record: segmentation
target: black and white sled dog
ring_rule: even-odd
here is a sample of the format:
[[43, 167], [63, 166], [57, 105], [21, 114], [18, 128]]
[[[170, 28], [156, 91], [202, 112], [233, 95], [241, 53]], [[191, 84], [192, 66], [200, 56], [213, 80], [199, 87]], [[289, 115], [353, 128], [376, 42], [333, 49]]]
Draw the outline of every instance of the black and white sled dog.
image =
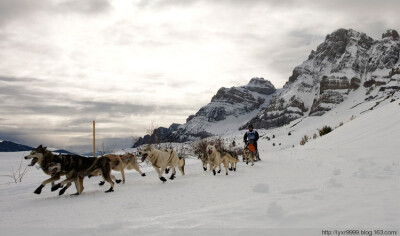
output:
[[84, 188], [83, 185], [83, 181], [84, 177], [91, 175], [91, 172], [100, 171], [104, 180], [111, 184], [111, 188], [105, 192], [113, 192], [114, 183], [111, 178], [111, 168], [109, 159], [105, 157], [96, 158], [94, 157], [85, 157], [77, 155], [62, 155], [56, 156], [54, 155], [44, 147], [40, 146], [31, 152], [25, 159], [32, 159], [31, 166], [37, 163], [45, 173], [51, 175], [51, 178], [43, 182], [35, 191], [35, 193], [40, 194], [42, 188], [48, 183], [59, 180], [62, 175], [66, 175], [66, 179], [57, 184], [52, 186], [51, 190], [54, 191], [59, 188], [64, 187], [60, 190], [59, 195], [62, 195], [71, 184], [74, 181], [77, 189], [77, 194], [81, 194]]

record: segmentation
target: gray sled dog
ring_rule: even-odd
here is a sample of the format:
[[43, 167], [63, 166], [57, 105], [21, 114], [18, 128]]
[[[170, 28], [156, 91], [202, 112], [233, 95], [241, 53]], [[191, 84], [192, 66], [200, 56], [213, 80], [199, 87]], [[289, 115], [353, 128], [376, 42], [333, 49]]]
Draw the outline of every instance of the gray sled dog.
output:
[[159, 178], [163, 183], [167, 181], [162, 175], [165, 171], [167, 167], [171, 167], [172, 171], [170, 178], [172, 181], [176, 176], [176, 172], [175, 167], [178, 167], [183, 176], [184, 174], [185, 158], [179, 158], [177, 152], [172, 149], [168, 149], [164, 151], [159, 150], [155, 149], [152, 145], [147, 145], [140, 153], [142, 156], [142, 162], [146, 160], [150, 161], [152, 165], [158, 174]]
[[[47, 147], [40, 145], [27, 156], [24, 156], [26, 160], [32, 159], [29, 166], [33, 166], [36, 164], [38, 164], [45, 174], [50, 175], [50, 178], [42, 182], [40, 186], [33, 192], [36, 194], [40, 194], [45, 185], [49, 183], [52, 183], [53, 188], [55, 181], [59, 180], [61, 176], [68, 174], [63, 172], [52, 173], [49, 169], [51, 165], [58, 162], [58, 163], [62, 162], [63, 155], [55, 156], [52, 152], [47, 150]], [[75, 182], [75, 185], [78, 193], [83, 191], [83, 178], [78, 178]], [[67, 176], [67, 178], [71, 176]]]
[[216, 167], [219, 166], [220, 170], [218, 172], [219, 174], [221, 169], [221, 165], [222, 163], [224, 166], [226, 171], [226, 175], [228, 175], [229, 164], [230, 165], [231, 163], [231, 166], [232, 170], [236, 171], [236, 163], [239, 161], [237, 157], [227, 152], [220, 152], [216, 149], [215, 145], [208, 145], [207, 147], [208, 161], [210, 165], [210, 171], [213, 171], [213, 174], [216, 175]]
[[[126, 153], [122, 155], [109, 154], [105, 155], [104, 156], [110, 159], [110, 163], [112, 170], [121, 172], [122, 177], [122, 181], [124, 184], [125, 182], [125, 169], [130, 170], [135, 169], [141, 176], [145, 177], [147, 175], [141, 171], [139, 165], [137, 161], [137, 156], [131, 153]], [[118, 179], [116, 179], [114, 175], [111, 175], [111, 178], [118, 183], [122, 182]], [[100, 171], [95, 172], [97, 173], [92, 173], [92, 175], [101, 175]], [[102, 185], [106, 182], [102, 181], [98, 185]]]
[[[85, 157], [77, 155], [67, 155], [62, 158], [61, 162], [54, 162], [48, 167], [48, 171], [55, 175], [58, 173], [66, 173], [67, 178], [51, 188], [52, 191], [62, 188], [58, 194], [61, 195], [68, 189], [72, 182], [84, 177], [92, 175], [94, 173], [98, 173], [100, 172], [104, 180], [111, 184], [111, 188], [104, 192], [113, 192], [114, 184], [111, 177], [111, 170], [110, 159], [104, 156], [99, 158], [93, 157]], [[82, 193], [82, 191], [79, 191], [75, 194], [78, 195]]]
[[225, 162], [232, 167], [229, 168], [230, 171], [236, 171], [237, 167], [237, 163], [239, 162], [239, 159], [236, 153], [233, 152], [223, 151], [221, 154], [223, 164]]
[[243, 152], [244, 159], [246, 162], [247, 165], [250, 161], [252, 163], [251, 166], [255, 165], [254, 164], [254, 161], [256, 157], [254, 152], [253, 152], [246, 147]]

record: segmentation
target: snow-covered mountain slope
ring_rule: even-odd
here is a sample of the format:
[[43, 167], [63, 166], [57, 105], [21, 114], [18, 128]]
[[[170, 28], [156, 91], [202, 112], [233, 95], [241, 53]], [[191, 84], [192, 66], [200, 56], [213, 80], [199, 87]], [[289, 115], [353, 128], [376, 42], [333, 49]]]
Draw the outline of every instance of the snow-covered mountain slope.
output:
[[[383, 35], [381, 40], [374, 40], [363, 33], [350, 29], [339, 29], [326, 37], [325, 41], [317, 47], [316, 51], [312, 51], [307, 60], [295, 68], [291, 77], [280, 93], [269, 105], [266, 109], [261, 112], [248, 123], [252, 123], [259, 128], [266, 128], [277, 127], [287, 124], [296, 119], [308, 116], [321, 116], [341, 103], [354, 93], [361, 88], [368, 88], [363, 97], [361, 95], [354, 105], [370, 100], [377, 100], [381, 97], [400, 90], [400, 43], [398, 33], [394, 30], [389, 30]], [[380, 92], [374, 96], [370, 95], [376, 90]]]
[[[127, 235], [133, 232], [149, 235], [226, 234], [234, 232], [264, 235], [274, 228], [277, 232], [286, 231], [288, 236], [294, 234], [285, 230], [297, 229], [294, 235], [321, 235], [321, 230], [333, 228], [367, 230], [379, 229], [388, 230], [398, 230], [400, 215], [400, 203], [398, 199], [400, 192], [400, 160], [398, 156], [398, 141], [400, 137], [400, 99], [395, 95], [387, 99], [383, 98], [378, 105], [373, 100], [351, 108], [351, 99], [357, 98], [353, 95], [323, 116], [311, 116], [285, 126], [268, 130], [258, 130], [263, 137], [258, 141], [262, 160], [251, 167], [240, 161], [236, 172], [230, 172], [228, 176], [222, 175], [213, 176], [211, 172], [203, 172], [200, 161], [188, 157], [185, 177], [178, 174], [175, 180], [161, 183], [150, 165], [142, 164], [142, 169], [148, 174], [144, 178], [134, 171], [126, 171], [127, 183], [116, 185], [114, 193], [105, 194], [107, 186], [101, 187], [97, 185], [99, 178], [85, 179], [85, 191], [80, 197], [70, 197], [66, 194], [74, 193], [73, 187], [60, 197], [46, 186], [41, 195], [33, 194], [34, 189], [47, 177], [41, 170], [31, 167], [21, 183], [8, 183], [11, 179], [2, 176], [0, 188], [0, 227], [4, 235], [69, 235], [73, 233]], [[25, 153], [0, 153], [0, 175], [9, 174], [12, 167], [17, 167]], [[303, 146], [299, 145], [301, 137], [305, 135], [310, 136], [324, 125], [329, 125], [335, 128], [331, 133], [311, 140]], [[227, 141], [241, 138], [242, 133], [223, 135]], [[269, 142], [265, 137], [270, 136]], [[29, 164], [22, 160], [24, 165]]]

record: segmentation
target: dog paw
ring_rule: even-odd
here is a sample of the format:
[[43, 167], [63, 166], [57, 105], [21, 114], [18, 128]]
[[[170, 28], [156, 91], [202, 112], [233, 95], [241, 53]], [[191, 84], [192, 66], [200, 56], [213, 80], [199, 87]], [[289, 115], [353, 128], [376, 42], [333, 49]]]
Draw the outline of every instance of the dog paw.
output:
[[225, 174], [228, 175], [228, 173]]
[[233, 171], [233, 169], [231, 168], [229, 168], [229, 171]]
[[165, 169], [165, 174], [168, 174], [170, 170], [169, 169]]
[[42, 189], [44, 186], [45, 185], [41, 185], [33, 192], [36, 194], [40, 194]]
[[59, 196], [63, 195], [65, 192], [67, 188], [63, 187], [65, 188], [62, 188], [59, 192]]
[[222, 171], [220, 170], [216, 173], [220, 173]]
[[160, 180], [164, 183], [167, 181], [164, 177], [160, 177]]
[[204, 167], [203, 166], [203, 170], [206, 171], [208, 169]]
[[105, 181], [100, 181], [99, 186], [101, 186], [105, 184]]
[[172, 176], [168, 179], [172, 180], [176, 178], [175, 175], [170, 175]]
[[246, 165], [248, 165], [248, 162], [246, 162]]
[[113, 188], [112, 187], [108, 190], [104, 192], [107, 192], [105, 193], [114, 192]]
[[253, 162], [251, 166], [254, 166], [254, 164]]
[[121, 181], [122, 180], [118, 179], [116, 181], [117, 184], [121, 183]]
[[147, 175], [144, 173], [143, 172], [141, 176], [144, 177]]
[[74, 194], [69, 195], [72, 196], [76, 196], [80, 195], [78, 192]]
[[216, 171], [214, 169], [213, 171], [214, 177], [216, 175]]
[[58, 183], [58, 184], [52, 187], [51, 190], [52, 192], [60, 188], [61, 187], [62, 187], [60, 183]]
[[236, 172], [236, 168], [232, 169]]

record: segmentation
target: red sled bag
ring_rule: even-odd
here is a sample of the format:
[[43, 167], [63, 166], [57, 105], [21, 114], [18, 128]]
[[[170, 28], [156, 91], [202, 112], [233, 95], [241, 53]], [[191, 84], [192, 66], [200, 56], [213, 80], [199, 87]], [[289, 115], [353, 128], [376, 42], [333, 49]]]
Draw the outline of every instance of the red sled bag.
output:
[[248, 149], [254, 153], [255, 153], [255, 145], [254, 147], [253, 143], [250, 143], [247, 147]]

